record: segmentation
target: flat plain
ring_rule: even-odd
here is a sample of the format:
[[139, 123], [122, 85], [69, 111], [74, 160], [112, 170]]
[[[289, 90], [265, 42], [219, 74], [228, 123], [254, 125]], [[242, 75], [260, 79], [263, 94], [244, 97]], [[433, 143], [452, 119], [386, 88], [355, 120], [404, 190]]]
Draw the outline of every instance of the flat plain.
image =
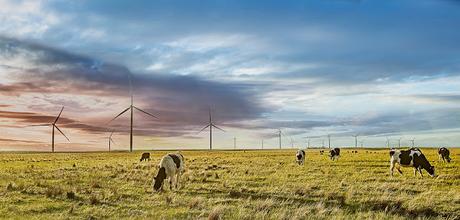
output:
[[321, 155], [317, 149], [308, 150], [305, 166], [295, 164], [295, 150], [235, 151], [181, 151], [186, 159], [186, 170], [181, 180], [181, 188], [172, 192], [167, 187], [160, 193], [152, 191], [152, 178], [156, 173], [158, 164], [165, 151], [151, 151], [152, 161], [138, 162], [143, 151], [132, 152], [66, 153], [0, 153], [0, 218], [17, 219], [184, 219], [405, 219], [460, 219], [460, 149], [451, 149], [452, 163], [439, 162], [436, 149], [421, 149], [436, 170], [436, 177], [432, 178], [425, 171], [423, 177], [414, 177], [412, 168], [402, 168], [403, 176], [396, 172], [392, 178], [389, 174], [389, 152], [384, 149], [359, 149], [357, 154], [343, 148], [339, 161], [331, 161], [326, 154]]

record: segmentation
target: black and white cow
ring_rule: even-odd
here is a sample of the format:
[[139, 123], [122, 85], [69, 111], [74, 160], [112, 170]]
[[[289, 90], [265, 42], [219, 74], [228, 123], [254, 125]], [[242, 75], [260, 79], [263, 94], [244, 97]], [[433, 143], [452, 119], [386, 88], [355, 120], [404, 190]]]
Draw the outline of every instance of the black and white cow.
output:
[[330, 155], [329, 155], [332, 160], [338, 160], [338, 159], [340, 156], [340, 148], [335, 148], [329, 151]]
[[163, 157], [160, 162], [159, 166], [159, 170], [156, 176], [153, 181], [154, 182], [153, 186], [154, 190], [158, 191], [162, 190], [163, 186], [164, 180], [168, 178], [169, 180], [170, 189], [172, 190], [174, 185], [177, 190], [178, 186], [180, 177], [185, 169], [184, 162], [184, 158], [182, 154], [178, 153], [168, 154]]
[[304, 150], [298, 150], [296, 154], [296, 162], [300, 165], [304, 165], [305, 159], [305, 157], [306, 155]]
[[444, 147], [440, 147], [438, 151], [439, 159], [440, 160], [442, 159], [445, 163], [446, 161], [446, 159], [449, 164], [451, 160], [450, 155], [450, 153], [448, 149]]
[[402, 150], [390, 149], [390, 173], [393, 177], [393, 171], [395, 167], [395, 163], [400, 165], [396, 168], [402, 175], [402, 172], [399, 166], [411, 166], [414, 168], [414, 174], [416, 177], [417, 171], [418, 171], [422, 177], [422, 169], [424, 169], [428, 172], [430, 176], [435, 177], [435, 171], [434, 166], [432, 166], [421, 151], [420, 149], [416, 148], [412, 148], [408, 150]]

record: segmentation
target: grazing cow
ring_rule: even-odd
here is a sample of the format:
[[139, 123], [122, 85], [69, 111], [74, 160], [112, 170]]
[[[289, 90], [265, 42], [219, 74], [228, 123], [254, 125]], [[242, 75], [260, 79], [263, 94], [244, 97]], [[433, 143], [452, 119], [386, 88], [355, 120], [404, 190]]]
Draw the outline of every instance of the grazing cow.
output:
[[325, 150], [320, 150], [320, 155], [323, 155], [324, 151]]
[[330, 158], [333, 160], [337, 160], [340, 156], [340, 150], [339, 148], [335, 148], [331, 150], [330, 151]]
[[143, 153], [141, 156], [140, 160], [141, 162], [144, 161], [148, 161], [146, 160], [150, 161], [150, 153]]
[[184, 158], [182, 154], [178, 153], [168, 154], [164, 156], [160, 162], [159, 166], [159, 170], [157, 174], [154, 178], [154, 187], [153, 185], [154, 190], [158, 191], [162, 190], [164, 181], [165, 179], [169, 178], [170, 191], [174, 188], [178, 189], [179, 180], [184, 170]]
[[445, 163], [446, 161], [446, 159], [449, 164], [451, 160], [450, 155], [450, 153], [448, 149], [444, 147], [440, 147], [442, 148], [439, 148], [438, 152], [439, 156], [439, 160], [441, 160], [442, 159]]
[[390, 173], [393, 177], [393, 171], [396, 163], [400, 165], [396, 168], [402, 175], [402, 172], [399, 166], [411, 166], [414, 168], [414, 174], [416, 177], [417, 171], [418, 171], [422, 177], [422, 169], [424, 169], [428, 172], [430, 176], [435, 177], [435, 171], [434, 166], [431, 166], [429, 162], [421, 151], [417, 148], [412, 148], [408, 150], [402, 150], [390, 149]]
[[305, 157], [305, 151], [303, 150], [298, 150], [296, 154], [296, 162], [300, 165], [304, 165]]

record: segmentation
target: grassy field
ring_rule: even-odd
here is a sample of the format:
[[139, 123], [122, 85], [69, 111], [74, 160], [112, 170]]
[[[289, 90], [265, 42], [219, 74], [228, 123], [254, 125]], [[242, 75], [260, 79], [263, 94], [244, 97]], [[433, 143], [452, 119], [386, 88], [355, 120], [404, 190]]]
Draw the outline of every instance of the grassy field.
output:
[[333, 162], [317, 150], [308, 150], [305, 166], [298, 166], [294, 160], [295, 151], [214, 151], [183, 151], [186, 161], [186, 171], [182, 179], [182, 188], [177, 191], [157, 193], [152, 192], [151, 180], [156, 173], [156, 166], [165, 152], [151, 152], [153, 157], [151, 162], [138, 162], [141, 152], [129, 153], [72, 153], [0, 154], [0, 218], [69, 219], [118, 219], [122, 218], [139, 219], [290, 219], [405, 219], [409, 218], [436, 219], [460, 219], [460, 149], [451, 149], [452, 163], [446, 164], [439, 162], [435, 149], [422, 149], [426, 156], [436, 168], [437, 177], [431, 179], [425, 171], [424, 177], [414, 177], [412, 168], [402, 168], [404, 175], [389, 176], [389, 156], [387, 150], [359, 150], [359, 154], [353, 154], [347, 149], [342, 149], [340, 161]]

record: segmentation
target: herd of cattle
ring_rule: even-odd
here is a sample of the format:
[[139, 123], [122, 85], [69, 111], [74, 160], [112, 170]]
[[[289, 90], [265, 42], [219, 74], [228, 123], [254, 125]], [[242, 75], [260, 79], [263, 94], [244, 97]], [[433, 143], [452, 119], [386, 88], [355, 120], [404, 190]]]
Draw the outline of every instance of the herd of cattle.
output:
[[[402, 166], [414, 168], [414, 175], [417, 175], [417, 171], [423, 177], [422, 169], [426, 170], [430, 176], [435, 177], [435, 168], [432, 166], [419, 148], [411, 148], [408, 150], [404, 150], [390, 149], [390, 174], [393, 175], [394, 168], [396, 168], [398, 172], [402, 174], [400, 167]], [[157, 174], [153, 180], [153, 187], [155, 191], [162, 191], [165, 180], [169, 180], [169, 184], [171, 191], [173, 188], [177, 189], [179, 183], [180, 177], [184, 171], [184, 156], [180, 153], [171, 153], [164, 156], [161, 160], [158, 166], [159, 169]], [[450, 163], [451, 159], [449, 149], [442, 147], [438, 149], [439, 160]], [[304, 165], [306, 157], [306, 153], [305, 150], [298, 150], [295, 157], [297, 164]], [[340, 156], [340, 148], [334, 148], [329, 151], [329, 156], [331, 160], [338, 160]], [[150, 153], [143, 153], [141, 157], [140, 161], [149, 160], [150, 162]], [[321, 155], [325, 152], [321, 149], [320, 153]], [[357, 153], [357, 151], [353, 151], [352, 153]], [[398, 166], [394, 165], [398, 164]]]

